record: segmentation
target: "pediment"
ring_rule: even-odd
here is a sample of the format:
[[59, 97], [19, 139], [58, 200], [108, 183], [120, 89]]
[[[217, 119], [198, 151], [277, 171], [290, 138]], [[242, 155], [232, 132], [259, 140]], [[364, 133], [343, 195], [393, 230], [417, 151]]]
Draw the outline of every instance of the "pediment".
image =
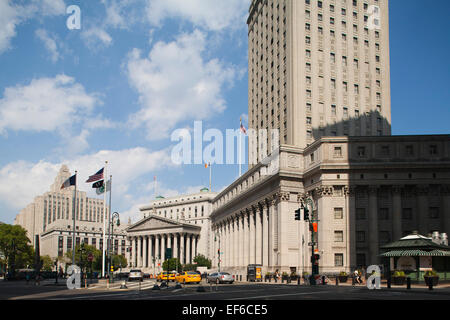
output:
[[142, 231], [149, 230], [155, 230], [173, 228], [183, 226], [183, 224], [172, 220], [152, 215], [146, 218], [145, 218], [128, 228], [127, 231], [128, 232]]

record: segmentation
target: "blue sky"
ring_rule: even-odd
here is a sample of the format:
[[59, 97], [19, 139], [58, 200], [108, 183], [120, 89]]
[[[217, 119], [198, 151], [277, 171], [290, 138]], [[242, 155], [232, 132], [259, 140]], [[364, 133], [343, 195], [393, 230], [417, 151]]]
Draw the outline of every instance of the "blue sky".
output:
[[[102, 167], [105, 160], [110, 162], [110, 172], [113, 176], [113, 209], [133, 218], [137, 217], [139, 207], [154, 197], [153, 176], [158, 178], [158, 193], [167, 196], [196, 191], [209, 184], [209, 171], [201, 165], [174, 165], [171, 161], [171, 148], [176, 144], [169, 139], [174, 129], [194, 127], [194, 120], [203, 120], [203, 129], [216, 128], [222, 131], [239, 128], [239, 117], [247, 115], [247, 35], [246, 22], [249, 0], [124, 0], [34, 0], [22, 1], [0, 0], [0, 40], [0, 220], [11, 224], [17, 213], [38, 195], [47, 192], [62, 163], [79, 172], [79, 188], [93, 194], [85, 178]], [[392, 126], [394, 135], [449, 133], [449, 73], [450, 20], [446, 18], [450, 8], [448, 0], [434, 0], [430, 2], [397, 0], [390, 3]], [[238, 176], [238, 165], [213, 165], [213, 189], [218, 192]], [[74, 4], [81, 8], [81, 30], [68, 30], [66, 8]]]

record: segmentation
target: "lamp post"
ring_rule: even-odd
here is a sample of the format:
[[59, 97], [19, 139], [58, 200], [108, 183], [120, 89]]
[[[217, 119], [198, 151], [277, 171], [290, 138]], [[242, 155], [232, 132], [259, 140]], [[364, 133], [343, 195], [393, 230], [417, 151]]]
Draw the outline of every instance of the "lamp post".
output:
[[315, 247], [315, 241], [313, 223], [319, 221], [314, 219], [314, 204], [312, 199], [308, 197], [304, 200], [305, 204], [304, 207], [308, 212], [308, 204], [310, 205], [311, 211], [311, 217], [309, 220], [309, 228], [311, 232], [311, 248], [312, 246], [311, 253], [311, 260], [312, 268], [311, 285], [315, 285], [316, 284], [315, 279], [316, 270], [315, 263], [316, 262], [314, 249]]
[[120, 224], [120, 215], [117, 211], [112, 214], [111, 221], [109, 237], [109, 242], [108, 249], [109, 247], [108, 256], [109, 256], [108, 263], [108, 279], [109, 277], [110, 281], [114, 281], [113, 280], [111, 277], [112, 256], [113, 239], [112, 238], [114, 226], [114, 219], [117, 219], [117, 225], [119, 228]]

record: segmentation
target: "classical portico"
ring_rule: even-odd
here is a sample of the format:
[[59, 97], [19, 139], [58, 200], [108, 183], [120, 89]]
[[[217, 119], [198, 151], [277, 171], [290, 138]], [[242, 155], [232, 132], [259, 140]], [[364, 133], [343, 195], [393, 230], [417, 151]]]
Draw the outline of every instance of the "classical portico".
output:
[[162, 270], [162, 264], [166, 258], [165, 255], [166, 248], [172, 248], [172, 254], [173, 258], [178, 258], [182, 264], [189, 264], [197, 254], [197, 249], [200, 238], [201, 227], [189, 224], [182, 221], [177, 221], [151, 214], [128, 228], [127, 231], [128, 238], [131, 245], [131, 249], [128, 254], [129, 267], [141, 268], [144, 272], [156, 273]]

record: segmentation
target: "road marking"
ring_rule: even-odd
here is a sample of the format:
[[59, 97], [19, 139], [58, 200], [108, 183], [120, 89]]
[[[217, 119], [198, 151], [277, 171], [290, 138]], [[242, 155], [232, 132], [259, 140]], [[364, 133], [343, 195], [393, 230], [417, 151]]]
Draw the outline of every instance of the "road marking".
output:
[[321, 292], [315, 291], [317, 292], [310, 292], [298, 293], [282, 294], [272, 295], [258, 296], [248, 297], [236, 298], [224, 299], [227, 300], [242, 300], [255, 299], [268, 298], [285, 296], [289, 296], [308, 295], [312, 295], [316, 294], [329, 293], [333, 291], [319, 291]]

